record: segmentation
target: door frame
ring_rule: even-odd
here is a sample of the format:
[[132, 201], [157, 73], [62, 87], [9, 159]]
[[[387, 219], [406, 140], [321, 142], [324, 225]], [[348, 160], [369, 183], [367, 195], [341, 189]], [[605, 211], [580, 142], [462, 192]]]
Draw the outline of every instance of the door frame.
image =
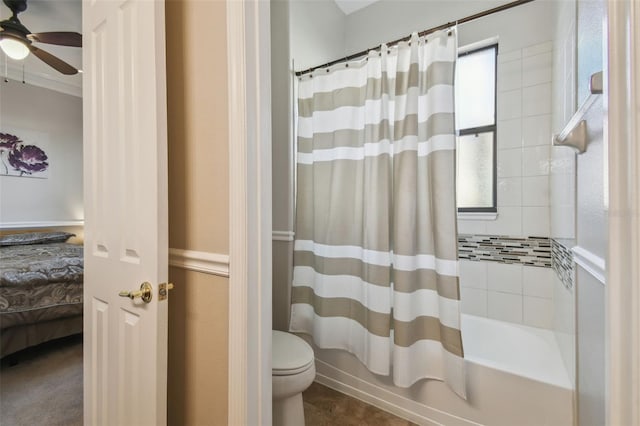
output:
[[[227, 53], [229, 76], [230, 258], [229, 303], [229, 387], [228, 424], [271, 424], [271, 213], [270, 44], [269, 3], [249, 0], [239, 1], [227, 0]], [[635, 2], [607, 0], [607, 83], [608, 87], [607, 118], [609, 197], [609, 242], [607, 268], [608, 296], [607, 331], [607, 421], [609, 425], [640, 424], [640, 280], [640, 148], [640, 82], [640, 46], [632, 42], [640, 39], [640, 6]]]
[[229, 326], [228, 425], [271, 425], [271, 321], [272, 279], [271, 128], [270, 6], [268, 1], [244, 0], [227, 0], [227, 37], [229, 140], [229, 239]]
[[605, 125], [608, 149], [609, 203], [608, 213], [609, 223], [609, 243], [607, 265], [607, 343], [606, 366], [607, 424], [612, 425], [640, 424], [640, 147], [640, 47], [637, 43], [640, 39], [640, 4], [636, 1], [607, 0], [607, 56], [605, 63], [605, 91], [607, 95]]

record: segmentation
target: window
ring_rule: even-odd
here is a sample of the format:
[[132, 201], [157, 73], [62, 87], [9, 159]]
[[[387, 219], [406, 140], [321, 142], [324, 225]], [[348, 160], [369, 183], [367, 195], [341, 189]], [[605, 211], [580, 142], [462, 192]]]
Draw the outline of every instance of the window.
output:
[[457, 142], [456, 183], [458, 212], [496, 212], [496, 78], [497, 44], [459, 54], [457, 65], [455, 102], [456, 114]]

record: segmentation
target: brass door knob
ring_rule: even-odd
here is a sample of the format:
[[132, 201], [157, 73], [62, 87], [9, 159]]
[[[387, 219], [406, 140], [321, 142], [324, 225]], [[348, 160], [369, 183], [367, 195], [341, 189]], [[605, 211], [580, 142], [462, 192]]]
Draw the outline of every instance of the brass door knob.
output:
[[139, 297], [146, 303], [149, 303], [152, 299], [152, 288], [151, 283], [145, 282], [140, 285], [140, 290], [136, 291], [123, 291], [119, 292], [119, 296], [123, 297], [127, 297], [132, 300]]

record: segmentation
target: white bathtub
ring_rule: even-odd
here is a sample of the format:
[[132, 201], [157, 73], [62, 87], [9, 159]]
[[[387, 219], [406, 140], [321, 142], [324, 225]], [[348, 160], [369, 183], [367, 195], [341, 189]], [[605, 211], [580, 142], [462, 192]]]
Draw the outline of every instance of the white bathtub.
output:
[[469, 362], [499, 370], [552, 385], [568, 389], [572, 388], [569, 377], [563, 362], [558, 345], [552, 332], [547, 330], [494, 320], [486, 318], [462, 314], [462, 331], [465, 359]]
[[467, 401], [460, 399], [442, 382], [431, 380], [422, 381], [408, 389], [400, 389], [393, 386], [388, 378], [375, 375], [369, 372], [351, 355], [343, 351], [314, 349], [316, 353], [317, 381], [326, 385], [419, 424], [455, 426], [459, 425], [550, 426], [573, 426], [573, 390], [554, 337], [551, 331], [524, 326], [468, 315], [462, 315], [462, 330], [467, 372]]

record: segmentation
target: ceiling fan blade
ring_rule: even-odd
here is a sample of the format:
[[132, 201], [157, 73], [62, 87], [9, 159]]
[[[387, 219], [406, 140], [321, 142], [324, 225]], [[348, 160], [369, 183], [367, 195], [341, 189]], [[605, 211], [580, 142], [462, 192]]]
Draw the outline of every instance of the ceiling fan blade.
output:
[[82, 47], [82, 35], [76, 32], [44, 32], [40, 33], [33, 33], [28, 35], [29, 39], [36, 42], [58, 45], [77, 47]]
[[32, 45], [29, 45], [29, 49], [33, 54], [53, 68], [65, 75], [73, 75], [78, 73], [78, 70], [64, 61], [49, 53]]

